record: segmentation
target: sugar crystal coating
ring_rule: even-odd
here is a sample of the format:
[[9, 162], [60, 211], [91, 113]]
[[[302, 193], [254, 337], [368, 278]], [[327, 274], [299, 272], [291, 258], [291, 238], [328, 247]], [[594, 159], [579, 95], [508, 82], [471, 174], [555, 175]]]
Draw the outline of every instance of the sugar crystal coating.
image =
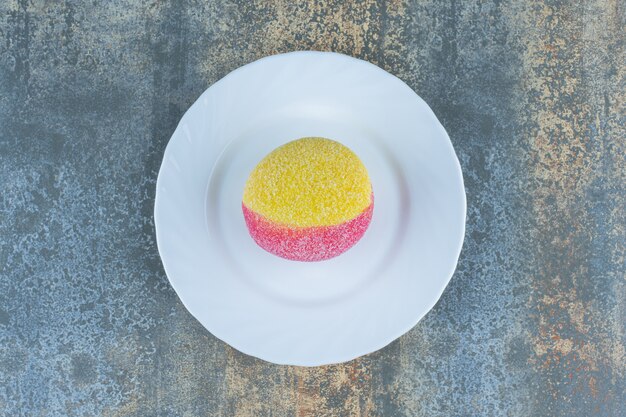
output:
[[338, 255], [350, 248], [362, 237], [370, 222], [373, 210], [373, 192], [366, 168], [357, 156], [348, 148], [338, 142], [323, 138], [303, 138], [280, 146], [265, 157], [250, 174], [244, 190], [242, 207], [246, 224], [253, 239], [264, 249], [273, 254], [292, 260], [313, 261], [328, 259]]

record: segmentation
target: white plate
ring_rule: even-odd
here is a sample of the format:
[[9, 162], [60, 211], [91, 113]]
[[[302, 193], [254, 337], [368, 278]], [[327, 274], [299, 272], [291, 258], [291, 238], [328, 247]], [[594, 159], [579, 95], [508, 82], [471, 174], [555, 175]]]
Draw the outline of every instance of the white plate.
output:
[[[214, 335], [243, 352], [274, 363], [312, 366], [346, 361], [381, 348], [412, 328], [436, 303], [454, 271], [463, 242], [466, 204], [461, 170], [449, 138], [429, 107], [402, 81], [374, 65], [342, 54], [315, 52], [296, 52], [268, 57], [237, 69], [207, 89], [183, 116], [166, 149], [157, 181], [155, 219], [158, 248], [169, 280], [188, 310]], [[352, 149], [366, 165], [371, 178], [376, 200], [372, 221], [363, 238], [349, 251], [331, 260], [310, 263], [285, 260], [268, 253], [256, 245], [247, 232], [241, 208], [242, 191], [248, 174], [265, 155], [282, 144], [308, 135], [335, 139]]]

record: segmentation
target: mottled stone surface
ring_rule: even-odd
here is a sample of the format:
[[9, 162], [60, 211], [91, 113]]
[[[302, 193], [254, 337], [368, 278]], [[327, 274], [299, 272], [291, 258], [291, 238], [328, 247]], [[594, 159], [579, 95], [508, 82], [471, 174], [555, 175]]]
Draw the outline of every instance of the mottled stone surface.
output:
[[[546, 416], [626, 416], [626, 156], [625, 5], [617, 0], [553, 1], [366, 1], [362, 2], [172, 1], [74, 1], [2, 0], [0, 8], [0, 415], [7, 416]], [[468, 200], [467, 234], [458, 269], [439, 303], [412, 331], [379, 352], [342, 365], [309, 369], [271, 365], [239, 353], [213, 337], [187, 313], [166, 280], [157, 252], [152, 215], [156, 175], [164, 147], [183, 112], [207, 87], [235, 68], [269, 54], [305, 49], [338, 51], [374, 62], [404, 80], [430, 104], [450, 134], [464, 170]]]

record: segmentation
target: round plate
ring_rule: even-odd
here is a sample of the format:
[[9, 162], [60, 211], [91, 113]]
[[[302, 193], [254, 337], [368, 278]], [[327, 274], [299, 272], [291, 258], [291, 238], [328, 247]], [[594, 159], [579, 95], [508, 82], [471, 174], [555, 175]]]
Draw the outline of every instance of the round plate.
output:
[[[370, 63], [336, 53], [296, 52], [268, 57], [237, 69], [207, 89], [183, 116], [166, 149], [157, 181], [155, 219], [158, 248], [169, 280], [188, 310], [214, 335], [243, 352], [274, 363], [312, 366], [346, 361], [381, 348], [412, 328], [436, 303], [454, 271], [463, 242], [466, 204], [460, 166], [447, 134], [427, 104], [402, 81]], [[249, 173], [264, 156], [283, 143], [309, 135], [337, 140], [352, 149], [362, 159], [370, 174], [376, 201], [371, 225], [361, 240], [351, 249], [336, 258], [320, 262], [300, 262], [281, 259], [259, 248], [248, 234], [241, 207], [243, 188]]]

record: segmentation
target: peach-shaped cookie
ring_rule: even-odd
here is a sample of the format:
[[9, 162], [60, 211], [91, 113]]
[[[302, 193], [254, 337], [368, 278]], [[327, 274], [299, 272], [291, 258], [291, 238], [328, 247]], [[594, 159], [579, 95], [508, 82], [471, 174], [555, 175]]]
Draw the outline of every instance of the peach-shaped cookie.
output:
[[280, 146], [261, 160], [251, 173], [245, 186], [242, 204], [244, 218], [251, 236], [259, 246], [271, 253], [286, 259], [302, 261], [319, 261], [335, 257], [349, 249], [362, 237], [369, 225], [373, 213], [374, 197], [367, 170], [358, 157], [347, 147], [335, 141], [323, 138], [302, 138]]

